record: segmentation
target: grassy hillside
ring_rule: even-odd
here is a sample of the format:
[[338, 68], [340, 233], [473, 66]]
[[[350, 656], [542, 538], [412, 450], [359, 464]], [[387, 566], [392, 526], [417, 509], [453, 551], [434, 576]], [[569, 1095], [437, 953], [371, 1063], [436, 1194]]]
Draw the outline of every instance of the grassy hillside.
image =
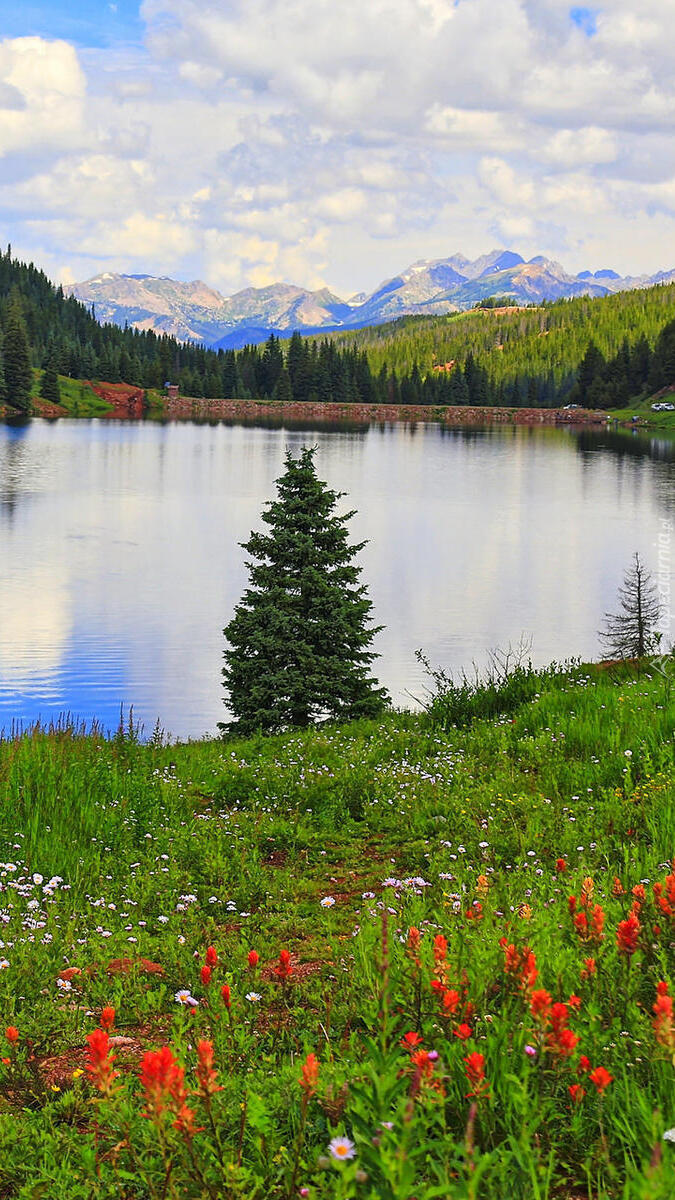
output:
[[[59, 376], [60, 407], [67, 415], [76, 416], [100, 416], [111, 410], [111, 406], [101, 399], [86, 382], [65, 376]], [[44, 404], [41, 400], [39, 391], [42, 372], [33, 368], [33, 382], [31, 390], [31, 399], [37, 411], [43, 408], [46, 412], [51, 406]]]
[[581, 668], [539, 681], [537, 694], [500, 717], [459, 729], [412, 715], [270, 739], [141, 746], [132, 732], [109, 741], [67, 729], [0, 742], [1, 1028], [8, 1027], [0, 1072], [0, 1195], [33, 1198], [341, 1197], [468, 1200], [672, 1200], [675, 1146], [663, 1136], [675, 1124], [672, 1009], [675, 927], [675, 775], [672, 686], [658, 670], [616, 674]]

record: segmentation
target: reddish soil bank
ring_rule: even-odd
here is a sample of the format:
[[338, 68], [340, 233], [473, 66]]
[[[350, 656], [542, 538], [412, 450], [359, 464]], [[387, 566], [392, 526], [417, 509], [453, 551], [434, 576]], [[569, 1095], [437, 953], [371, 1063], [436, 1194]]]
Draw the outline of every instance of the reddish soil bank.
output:
[[137, 419], [144, 416], [144, 390], [122, 383], [118, 384], [106, 383], [95, 384], [88, 381], [85, 381], [95, 394], [112, 406], [111, 410], [100, 415], [105, 418], [118, 418]]
[[606, 424], [606, 414], [595, 411], [582, 410], [475, 407], [406, 406], [386, 404], [290, 403], [270, 401], [197, 399], [180, 397], [165, 403], [164, 414], [168, 419], [270, 419], [344, 421], [365, 423], [434, 421], [453, 426], [494, 424], [545, 425], [574, 424]]

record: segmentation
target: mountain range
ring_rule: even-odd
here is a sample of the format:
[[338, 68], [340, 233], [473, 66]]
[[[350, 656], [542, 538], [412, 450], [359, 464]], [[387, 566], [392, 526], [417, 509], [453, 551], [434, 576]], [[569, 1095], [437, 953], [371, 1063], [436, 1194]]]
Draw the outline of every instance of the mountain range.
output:
[[382, 284], [371, 294], [358, 294], [345, 301], [326, 288], [315, 291], [284, 283], [245, 289], [227, 298], [201, 281], [184, 282], [165, 277], [103, 273], [81, 283], [64, 286], [65, 292], [94, 307], [98, 320], [172, 335], [181, 340], [202, 342], [216, 348], [235, 348], [265, 340], [271, 332], [286, 336], [296, 329], [304, 334], [376, 325], [408, 314], [444, 314], [472, 308], [477, 302], [500, 296], [522, 305], [581, 295], [595, 296], [675, 281], [675, 269], [649, 276], [623, 277], [613, 270], [584, 271], [572, 276], [558, 263], [541, 255], [528, 260], [512, 250], [497, 249], [472, 261], [460, 253], [444, 259], [420, 260]]

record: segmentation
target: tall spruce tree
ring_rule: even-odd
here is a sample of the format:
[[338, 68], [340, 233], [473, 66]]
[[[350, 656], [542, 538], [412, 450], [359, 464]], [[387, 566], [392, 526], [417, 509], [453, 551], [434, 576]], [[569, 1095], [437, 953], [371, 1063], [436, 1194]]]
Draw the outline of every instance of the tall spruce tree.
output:
[[58, 376], [54, 358], [50, 357], [45, 365], [40, 383], [40, 396], [44, 399], [55, 404], [60, 404], [60, 388]]
[[4, 353], [2, 333], [0, 331], [0, 404], [4, 403], [7, 395], [4, 365]]
[[353, 559], [365, 544], [349, 545], [346, 525], [354, 512], [339, 516], [335, 510], [341, 496], [317, 478], [314, 462], [315, 449], [304, 448], [297, 459], [287, 452], [284, 473], [277, 481], [278, 498], [270, 502], [262, 517], [270, 533], [253, 533], [243, 547], [252, 560], [248, 564], [250, 583], [224, 632], [229, 645], [224, 654], [223, 676], [233, 721], [219, 728], [239, 733], [274, 732], [290, 727], [303, 727], [328, 717], [343, 720], [379, 714], [389, 700], [386, 692], [369, 673], [371, 661], [378, 656], [369, 648], [380, 627], [370, 625], [372, 605]]
[[599, 636], [606, 646], [605, 658], [639, 658], [655, 650], [658, 645], [657, 627], [661, 611], [659, 599], [653, 579], [636, 552], [633, 557], [633, 563], [624, 576], [623, 584], [618, 590], [621, 612], [617, 614], [605, 614], [605, 625]]
[[11, 300], [6, 323], [4, 342], [4, 367], [7, 397], [8, 403], [23, 412], [29, 412], [31, 407], [31, 392], [32, 378], [28, 337], [19, 296], [14, 296]]

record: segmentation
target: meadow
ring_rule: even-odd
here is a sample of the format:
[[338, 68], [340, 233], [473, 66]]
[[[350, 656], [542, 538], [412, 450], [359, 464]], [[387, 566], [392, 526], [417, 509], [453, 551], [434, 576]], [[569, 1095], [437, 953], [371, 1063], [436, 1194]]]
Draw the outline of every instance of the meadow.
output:
[[512, 690], [487, 711], [461, 714], [438, 702], [422, 714], [393, 713], [380, 720], [267, 738], [165, 744], [159, 732], [144, 743], [130, 722], [111, 738], [67, 724], [0, 741], [0, 1197], [61, 1198], [311, 1197], [374, 1200], [671, 1200], [675, 1193], [675, 846], [674, 663], [662, 661], [632, 669], [573, 666], [540, 674], [534, 687]]

